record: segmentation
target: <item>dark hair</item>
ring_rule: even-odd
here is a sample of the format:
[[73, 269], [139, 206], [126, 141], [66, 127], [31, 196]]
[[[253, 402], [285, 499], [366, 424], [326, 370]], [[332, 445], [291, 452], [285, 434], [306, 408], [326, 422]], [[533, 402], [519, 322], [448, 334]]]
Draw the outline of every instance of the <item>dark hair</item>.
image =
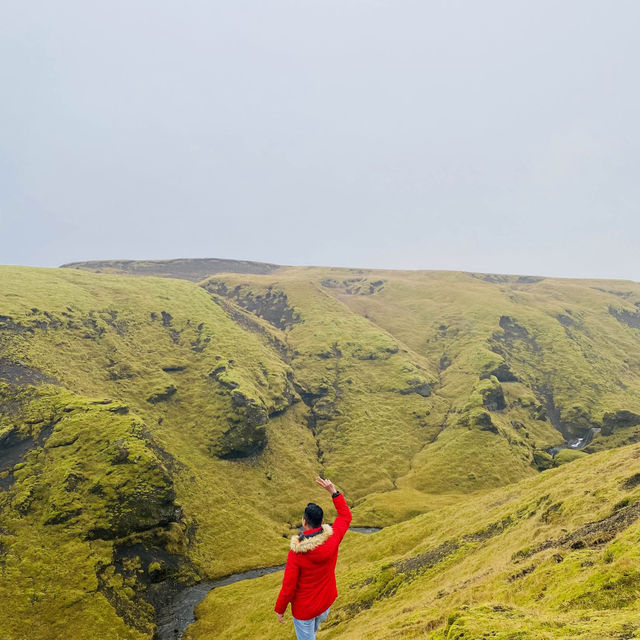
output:
[[314, 503], [309, 503], [306, 507], [304, 511], [304, 517], [307, 522], [311, 528], [315, 528], [319, 527], [322, 523], [323, 519], [323, 509], [318, 505]]

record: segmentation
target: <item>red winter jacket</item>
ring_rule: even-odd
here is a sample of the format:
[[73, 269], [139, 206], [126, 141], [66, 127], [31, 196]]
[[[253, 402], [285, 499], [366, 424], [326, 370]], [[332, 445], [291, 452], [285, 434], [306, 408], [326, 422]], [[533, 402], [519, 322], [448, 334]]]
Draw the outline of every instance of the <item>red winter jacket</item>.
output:
[[339, 545], [349, 526], [352, 516], [343, 495], [339, 494], [332, 500], [339, 515], [332, 526], [325, 524], [315, 529], [304, 531], [302, 541], [298, 535], [292, 537], [281, 589], [274, 608], [277, 613], [283, 614], [291, 601], [292, 617], [303, 620], [314, 618], [330, 607], [337, 597], [335, 570]]

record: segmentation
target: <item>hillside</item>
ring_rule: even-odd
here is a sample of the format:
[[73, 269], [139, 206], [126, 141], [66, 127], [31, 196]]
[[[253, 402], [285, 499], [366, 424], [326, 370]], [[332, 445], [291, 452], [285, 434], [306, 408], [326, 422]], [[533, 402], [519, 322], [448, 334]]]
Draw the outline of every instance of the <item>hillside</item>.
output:
[[[349, 532], [341, 549], [338, 576], [339, 596], [318, 638], [348, 640], [389, 640], [393, 638], [423, 638], [433, 640], [476, 640], [487, 638], [502, 640], [591, 640], [640, 638], [640, 581], [638, 540], [640, 536], [640, 445], [630, 445], [619, 450], [603, 452], [510, 486], [508, 491], [500, 490], [422, 515], [369, 536]], [[282, 578], [280, 573], [212, 591], [197, 610], [199, 620], [185, 633], [185, 639], [270, 637], [283, 640], [292, 638], [292, 625], [279, 625], [271, 609]]]
[[[448, 272], [411, 272], [295, 267], [212, 260], [136, 264], [126, 261], [75, 264], [63, 269], [0, 267], [0, 598], [0, 624], [8, 638], [150, 638], [162, 603], [187, 584], [249, 568], [279, 564], [286, 553], [286, 539], [300, 518], [300, 505], [322, 496], [302, 480], [323, 472], [343, 488], [354, 507], [354, 524], [391, 527], [368, 539], [349, 542], [344, 579], [356, 585], [339, 603], [346, 608], [392, 574], [376, 571], [421, 547], [418, 554], [459, 545], [446, 556], [461, 580], [472, 579], [468, 564], [454, 562], [476, 532], [459, 526], [483, 528], [504, 517], [494, 504], [503, 500], [514, 513], [540, 499], [536, 514], [557, 502], [572, 505], [556, 522], [564, 529], [619, 503], [615, 478], [602, 472], [607, 459], [632, 467], [631, 456], [640, 433], [640, 284], [620, 281], [570, 280]], [[398, 599], [373, 596], [358, 614], [384, 626], [384, 609], [399, 618]], [[218, 592], [232, 594], [248, 591], [265, 600], [279, 578], [272, 576]], [[202, 624], [216, 624], [225, 601], [216, 593], [205, 602]], [[539, 535], [520, 516], [508, 533], [520, 544]], [[410, 588], [427, 599], [447, 581], [439, 572], [427, 588], [421, 575]], [[597, 506], [571, 479], [588, 477]], [[501, 529], [490, 539], [506, 553], [512, 543]], [[496, 618], [480, 609], [460, 614], [464, 619]], [[348, 637], [336, 618], [336, 636]], [[609, 572], [618, 572], [618, 561], [607, 563]], [[555, 490], [539, 488], [557, 479]]]

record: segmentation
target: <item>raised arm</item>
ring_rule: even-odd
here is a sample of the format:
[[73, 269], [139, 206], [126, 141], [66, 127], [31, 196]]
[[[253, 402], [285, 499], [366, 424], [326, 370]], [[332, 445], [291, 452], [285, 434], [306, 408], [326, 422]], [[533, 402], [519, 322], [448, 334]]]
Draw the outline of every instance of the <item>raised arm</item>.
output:
[[337, 541], [340, 542], [348, 529], [352, 519], [352, 515], [343, 495], [337, 491], [335, 487], [331, 481], [327, 479], [323, 479], [318, 476], [315, 481], [331, 494], [338, 516], [334, 522], [333, 527], [333, 535], [336, 536]]

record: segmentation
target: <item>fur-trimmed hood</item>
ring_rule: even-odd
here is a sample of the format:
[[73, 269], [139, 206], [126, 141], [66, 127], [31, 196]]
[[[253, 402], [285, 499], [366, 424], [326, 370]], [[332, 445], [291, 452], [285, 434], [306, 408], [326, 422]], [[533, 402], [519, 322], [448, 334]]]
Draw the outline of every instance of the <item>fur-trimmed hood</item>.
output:
[[310, 537], [303, 537], [301, 541], [299, 534], [292, 536], [290, 546], [291, 550], [296, 553], [305, 553], [318, 547], [328, 540], [333, 534], [333, 530], [330, 524], [322, 524], [322, 531], [317, 534]]

